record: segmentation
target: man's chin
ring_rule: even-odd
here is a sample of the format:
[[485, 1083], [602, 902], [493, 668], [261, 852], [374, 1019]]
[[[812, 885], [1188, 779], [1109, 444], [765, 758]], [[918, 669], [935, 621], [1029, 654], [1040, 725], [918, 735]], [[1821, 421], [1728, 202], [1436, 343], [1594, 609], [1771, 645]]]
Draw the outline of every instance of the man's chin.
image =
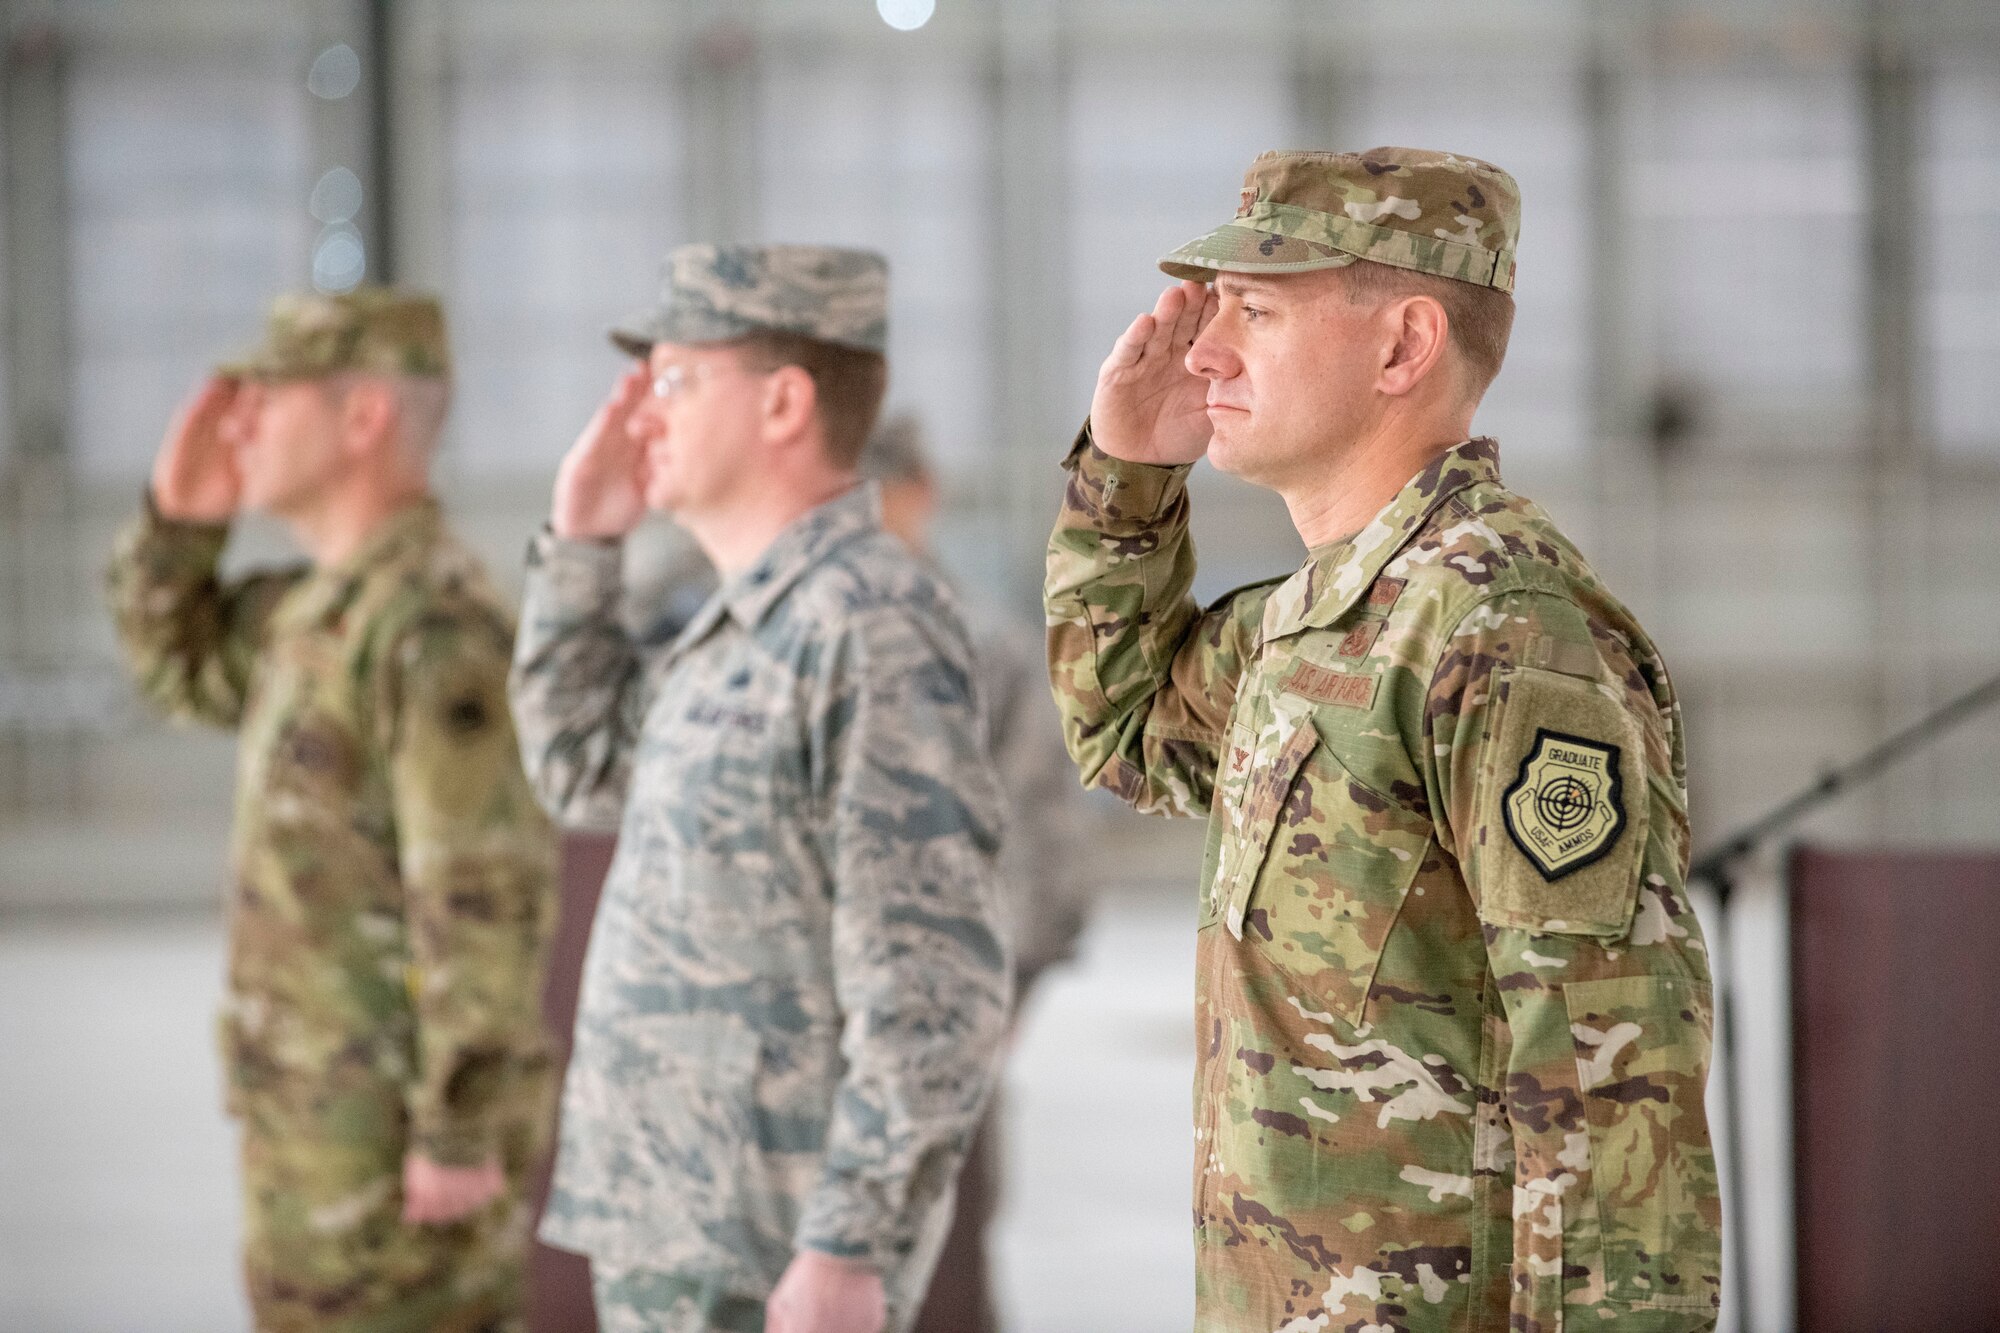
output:
[[675, 487], [652, 482], [643, 490], [643, 498], [646, 509], [650, 512], [671, 517], [678, 517], [686, 507], [686, 498]]
[[1244, 480], [1253, 480], [1249, 473], [1254, 470], [1251, 451], [1244, 440], [1227, 430], [1219, 428], [1213, 432], [1206, 454], [1207, 459], [1217, 471]]
[[237, 509], [243, 513], [283, 519], [287, 508], [281, 496], [275, 495], [268, 489], [246, 484], [239, 495]]
[[1270, 466], [1271, 460], [1240, 441], [1233, 448], [1227, 444], [1218, 449], [1217, 442], [1212, 441], [1207, 456], [1216, 470], [1234, 479], [1265, 490], [1282, 493], [1283, 488], [1280, 475]]

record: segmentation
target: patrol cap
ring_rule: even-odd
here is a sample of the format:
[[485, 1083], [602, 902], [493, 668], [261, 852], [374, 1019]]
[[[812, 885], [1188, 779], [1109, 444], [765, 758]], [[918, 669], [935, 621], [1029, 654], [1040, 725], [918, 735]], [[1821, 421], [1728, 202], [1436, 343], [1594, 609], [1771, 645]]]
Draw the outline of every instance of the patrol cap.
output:
[[218, 374], [250, 379], [277, 380], [318, 378], [351, 371], [440, 378], [450, 375], [450, 359], [443, 310], [435, 297], [391, 287], [365, 286], [343, 293], [304, 292], [281, 295], [272, 306], [263, 343], [217, 369]]
[[621, 322], [609, 332], [615, 346], [642, 359], [657, 342], [700, 343], [725, 341], [760, 332], [786, 333], [878, 354], [886, 354], [887, 260], [875, 251], [808, 245], [722, 245], [699, 243], [674, 248], [663, 263], [661, 300], [657, 306]]
[[1220, 272], [1279, 274], [1342, 267], [1362, 259], [1509, 292], [1513, 291], [1520, 191], [1510, 174], [1478, 159], [1422, 149], [1383, 147], [1356, 153], [1274, 151], [1261, 154], [1247, 171], [1235, 219], [1165, 255], [1159, 267], [1173, 277], [1209, 282]]

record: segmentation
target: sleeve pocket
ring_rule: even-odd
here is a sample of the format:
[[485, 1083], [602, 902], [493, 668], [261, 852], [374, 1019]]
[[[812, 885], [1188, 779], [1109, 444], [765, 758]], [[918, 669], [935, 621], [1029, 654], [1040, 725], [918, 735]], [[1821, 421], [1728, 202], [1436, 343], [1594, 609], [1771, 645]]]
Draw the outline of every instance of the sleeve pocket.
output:
[[1687, 979], [1643, 976], [1567, 984], [1564, 990], [1581, 1094], [1588, 1123], [1588, 1187], [1581, 1207], [1567, 1211], [1565, 1271], [1577, 1281], [1601, 1283], [1603, 1299], [1630, 1307], [1711, 1312], [1718, 1304], [1720, 1284], [1720, 1203], [1703, 1102], [1712, 1033], [1711, 999], [1707, 986]]

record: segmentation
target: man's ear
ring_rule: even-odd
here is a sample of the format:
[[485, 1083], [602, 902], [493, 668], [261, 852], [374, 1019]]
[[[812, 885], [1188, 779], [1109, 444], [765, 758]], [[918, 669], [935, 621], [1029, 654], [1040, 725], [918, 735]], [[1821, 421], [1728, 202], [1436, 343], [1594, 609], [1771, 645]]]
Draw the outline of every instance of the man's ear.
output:
[[804, 434], [812, 425], [817, 409], [817, 384], [804, 368], [794, 365], [786, 365], [778, 368], [766, 378], [764, 392], [765, 431], [773, 440], [789, 440]]
[[398, 427], [398, 403], [390, 386], [378, 379], [368, 378], [356, 381], [349, 389], [342, 402], [343, 439], [354, 453], [372, 453], [393, 440]]
[[1392, 396], [1405, 396], [1431, 375], [1440, 372], [1446, 356], [1449, 339], [1449, 318], [1441, 303], [1429, 296], [1412, 295], [1390, 303], [1383, 311], [1391, 336], [1386, 357], [1378, 377], [1378, 388]]

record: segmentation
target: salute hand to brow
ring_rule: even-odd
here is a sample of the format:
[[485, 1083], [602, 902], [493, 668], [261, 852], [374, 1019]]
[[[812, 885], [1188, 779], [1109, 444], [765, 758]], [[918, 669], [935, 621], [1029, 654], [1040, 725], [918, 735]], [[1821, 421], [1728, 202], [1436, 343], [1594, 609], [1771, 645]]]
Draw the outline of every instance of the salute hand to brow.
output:
[[631, 416], [648, 392], [648, 374], [643, 366], [621, 376], [606, 401], [598, 408], [560, 465], [555, 487], [551, 523], [557, 536], [568, 539], [609, 539], [623, 537], [639, 524], [646, 512], [643, 477], [644, 447], [630, 432]]
[[1216, 311], [1217, 299], [1206, 285], [1189, 281], [1165, 289], [1152, 312], [1139, 315], [1118, 340], [1100, 370], [1090, 411], [1093, 441], [1106, 454], [1129, 461], [1165, 466], [1192, 463], [1206, 452], [1212, 430], [1205, 410], [1207, 381], [1186, 368], [1186, 353]]

